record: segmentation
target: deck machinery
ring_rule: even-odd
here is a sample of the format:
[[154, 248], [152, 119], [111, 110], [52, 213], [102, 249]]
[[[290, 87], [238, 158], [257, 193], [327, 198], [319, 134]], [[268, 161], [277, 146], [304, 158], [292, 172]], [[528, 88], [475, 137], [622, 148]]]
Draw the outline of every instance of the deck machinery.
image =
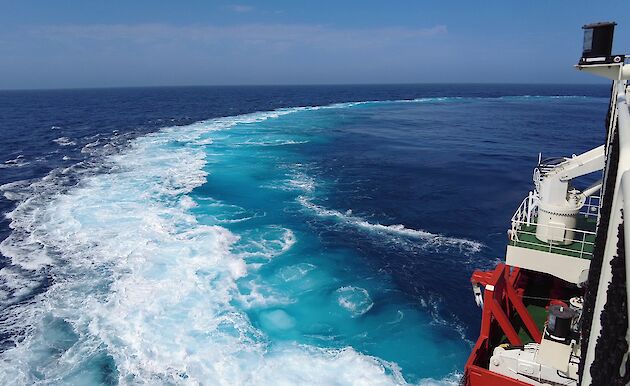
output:
[[[630, 276], [630, 262], [625, 259], [625, 244], [630, 242], [630, 228], [624, 228], [624, 215], [630, 212], [630, 96], [628, 55], [611, 55], [615, 23], [606, 22], [584, 25], [584, 50], [576, 69], [612, 79], [612, 88], [604, 144], [582, 154], [550, 159], [540, 158], [533, 175], [533, 189], [522, 202], [511, 219], [505, 263], [498, 264], [492, 271], [475, 271], [471, 278], [475, 300], [483, 310], [480, 335], [467, 362], [462, 384], [474, 386], [514, 385], [622, 385], [630, 383], [630, 331], [628, 327], [630, 296], [625, 280]], [[586, 186], [578, 190], [579, 181]]]

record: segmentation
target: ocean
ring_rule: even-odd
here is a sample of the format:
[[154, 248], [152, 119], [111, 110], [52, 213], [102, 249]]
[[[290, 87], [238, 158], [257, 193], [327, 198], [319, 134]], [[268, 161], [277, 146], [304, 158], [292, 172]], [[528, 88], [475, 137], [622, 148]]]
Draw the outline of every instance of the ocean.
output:
[[472, 270], [492, 268], [504, 256], [510, 217], [532, 186], [532, 172], [539, 156], [560, 156], [583, 152], [602, 143], [610, 87], [602, 85], [435, 85], [138, 88], [80, 90], [0, 91], [0, 241], [0, 384], [181, 384], [185, 385], [292, 384], [456, 384], [477, 334], [481, 314], [474, 301], [469, 280]]

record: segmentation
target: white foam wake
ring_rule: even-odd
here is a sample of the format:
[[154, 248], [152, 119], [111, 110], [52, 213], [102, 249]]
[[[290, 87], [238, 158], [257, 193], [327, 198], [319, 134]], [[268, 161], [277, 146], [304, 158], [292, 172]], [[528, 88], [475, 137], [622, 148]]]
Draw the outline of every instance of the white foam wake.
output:
[[337, 295], [338, 304], [351, 313], [353, 318], [361, 316], [368, 312], [372, 308], [374, 304], [367, 290], [361, 287], [345, 286], [340, 288], [336, 291]]
[[456, 248], [464, 252], [473, 253], [480, 251], [484, 244], [478, 242], [462, 238], [449, 237], [436, 234], [427, 231], [408, 228], [401, 224], [387, 225], [376, 223], [371, 223], [361, 217], [353, 215], [350, 211], [343, 213], [339, 211], [323, 207], [314, 203], [307, 197], [302, 195], [297, 198], [298, 202], [305, 208], [311, 211], [321, 217], [327, 217], [365, 230], [382, 234], [386, 234], [411, 238], [423, 241], [423, 246], [436, 249], [445, 248]]
[[284, 140], [279, 139], [278, 140], [260, 141], [249, 141], [237, 144], [239, 146], [250, 146], [271, 147], [281, 146], [294, 145], [298, 145], [308, 143], [309, 141]]
[[[327, 349], [291, 344], [270, 344], [267, 338], [250, 323], [246, 313], [234, 305], [232, 300], [241, 296], [236, 281], [248, 274], [249, 267], [244, 257], [231, 252], [239, 237], [220, 227], [199, 224], [189, 211], [194, 205], [187, 193], [205, 182], [205, 154], [202, 149], [212, 132], [238, 123], [258, 121], [291, 112], [287, 110], [220, 119], [169, 129], [137, 139], [122, 153], [107, 157], [110, 173], [85, 175], [77, 186], [67, 191], [54, 191], [54, 177], [38, 183], [52, 188], [36, 190], [36, 196], [23, 197], [5, 190], [6, 195], [22, 199], [10, 216], [13, 232], [0, 246], [2, 253], [10, 257], [12, 265], [0, 272], [5, 298], [0, 333], [17, 336], [15, 346], [0, 354], [0, 384], [60, 383], [69, 384], [94, 384], [106, 382], [105, 375], [122, 384], [330, 384], [386, 385], [405, 382], [395, 365], [357, 352], [351, 348]], [[294, 234], [284, 230], [283, 243], [269, 246], [271, 253], [280, 253], [294, 242]], [[27, 301], [15, 302], [46, 280], [50, 280], [48, 289]], [[4, 190], [18, 189], [15, 183]]]
[[65, 146], [76, 145], [76, 142], [67, 137], [60, 137], [53, 140], [53, 142], [54, 142], [61, 146]]
[[27, 164], [31, 163], [25, 160], [23, 155], [18, 155], [16, 158], [8, 160], [1, 164], [0, 165], [0, 169], [5, 168], [21, 167], [24, 166], [29, 165]]

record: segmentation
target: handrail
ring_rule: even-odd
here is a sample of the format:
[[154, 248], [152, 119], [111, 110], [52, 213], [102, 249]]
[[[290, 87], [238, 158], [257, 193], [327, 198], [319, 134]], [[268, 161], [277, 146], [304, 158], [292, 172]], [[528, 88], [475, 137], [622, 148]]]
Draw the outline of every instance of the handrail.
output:
[[[536, 232], [531, 232], [526, 230], [520, 229], [511, 233], [510, 241], [512, 242], [514, 246], [523, 246], [527, 248], [540, 250], [542, 247], [546, 252], [553, 253], [563, 252], [568, 255], [576, 255], [575, 257], [587, 259], [591, 258], [593, 254], [590, 250], [585, 250], [585, 247], [590, 246], [592, 251], [595, 243], [594, 242], [595, 232], [586, 231], [564, 228], [560, 228], [564, 230], [571, 230], [579, 237], [572, 239], [566, 238], [563, 240], [571, 243], [567, 245], [563, 244], [555, 244], [548, 241], [546, 242], [536, 239], [536, 242], [529, 241], [518, 237], [520, 235], [527, 235], [536, 237]], [[575, 244], [576, 243], [580, 245], [579, 249], [573, 249], [568, 246]], [[593, 241], [587, 240], [587, 236], [592, 236]]]
[[512, 222], [512, 228], [514, 229], [514, 223], [526, 223], [529, 227], [532, 223], [533, 218], [537, 216], [537, 211], [539, 199], [537, 193], [534, 191], [530, 191], [527, 196], [523, 201], [516, 211], [511, 220]]
[[[524, 199], [512, 217], [511, 222], [511, 228], [508, 233], [511, 245], [516, 246], [539, 250], [542, 248], [547, 252], [552, 253], [561, 253], [567, 255], [576, 255], [576, 257], [588, 259], [592, 258], [592, 251], [594, 244], [595, 232], [581, 229], [572, 229], [560, 226], [548, 225], [537, 225], [538, 207], [539, 198], [537, 194], [534, 190]], [[542, 241], [537, 238], [535, 230], [524, 229], [534, 225], [537, 227], [541, 226], [550, 229], [557, 229], [562, 230], [565, 234], [570, 233], [574, 234], [573, 238], [563, 238], [562, 244]], [[598, 217], [601, 206], [601, 200], [599, 196], [588, 196], [579, 214], [585, 217]], [[525, 235], [533, 237], [535, 241], [529, 241], [522, 237]], [[579, 242], [579, 249], [574, 249], [569, 246]], [[586, 239], [589, 235], [592, 242]]]
[[593, 217], [598, 218], [601, 207], [602, 201], [600, 196], [587, 196], [584, 205], [580, 210], [579, 213], [587, 217]]

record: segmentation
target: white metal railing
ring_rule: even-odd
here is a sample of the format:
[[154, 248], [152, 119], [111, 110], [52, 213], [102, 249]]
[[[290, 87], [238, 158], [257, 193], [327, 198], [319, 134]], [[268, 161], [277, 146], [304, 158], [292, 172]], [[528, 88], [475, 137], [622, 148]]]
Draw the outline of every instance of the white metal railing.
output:
[[600, 196], [590, 196], [586, 198], [584, 206], [580, 209], [579, 213], [583, 215], [588, 218], [589, 217], [593, 217], [597, 219], [599, 216], [602, 201]]
[[516, 211], [511, 220], [512, 224], [512, 229], [515, 230], [515, 225], [520, 224], [525, 224], [529, 226], [533, 224], [533, 220], [537, 215], [537, 211], [539, 198], [537, 192], [533, 191], [530, 191], [527, 197], [523, 201], [519, 207]]
[[[536, 192], [530, 192], [524, 200], [514, 214], [511, 220], [511, 228], [508, 232], [509, 239], [511, 245], [521, 247], [566, 255], [588, 259], [592, 258], [592, 251], [594, 246], [595, 232], [581, 229], [573, 229], [550, 225], [541, 225], [537, 224], [538, 211], [538, 196]], [[561, 242], [541, 241], [536, 236], [536, 231], [540, 226], [550, 230], [561, 230], [565, 236], [568, 234], [574, 235], [570, 238], [565, 237]], [[581, 209], [580, 214], [586, 217], [598, 216], [601, 203], [599, 196], [592, 196], [587, 199], [583, 208]]]
[[[510, 238], [512, 245], [532, 249], [571, 256], [579, 258], [591, 259], [593, 254], [592, 252], [594, 247], [595, 232], [548, 225], [541, 225], [549, 229], [557, 229], [565, 232], [565, 234], [573, 232], [573, 238], [563, 238], [562, 243], [556, 243], [549, 241], [545, 242], [536, 238], [536, 229], [525, 229], [520, 226], [522, 224], [517, 224], [517, 227], [510, 232]], [[536, 241], [530, 241], [521, 236], [527, 236]], [[577, 244], [578, 248], [572, 247]]]

